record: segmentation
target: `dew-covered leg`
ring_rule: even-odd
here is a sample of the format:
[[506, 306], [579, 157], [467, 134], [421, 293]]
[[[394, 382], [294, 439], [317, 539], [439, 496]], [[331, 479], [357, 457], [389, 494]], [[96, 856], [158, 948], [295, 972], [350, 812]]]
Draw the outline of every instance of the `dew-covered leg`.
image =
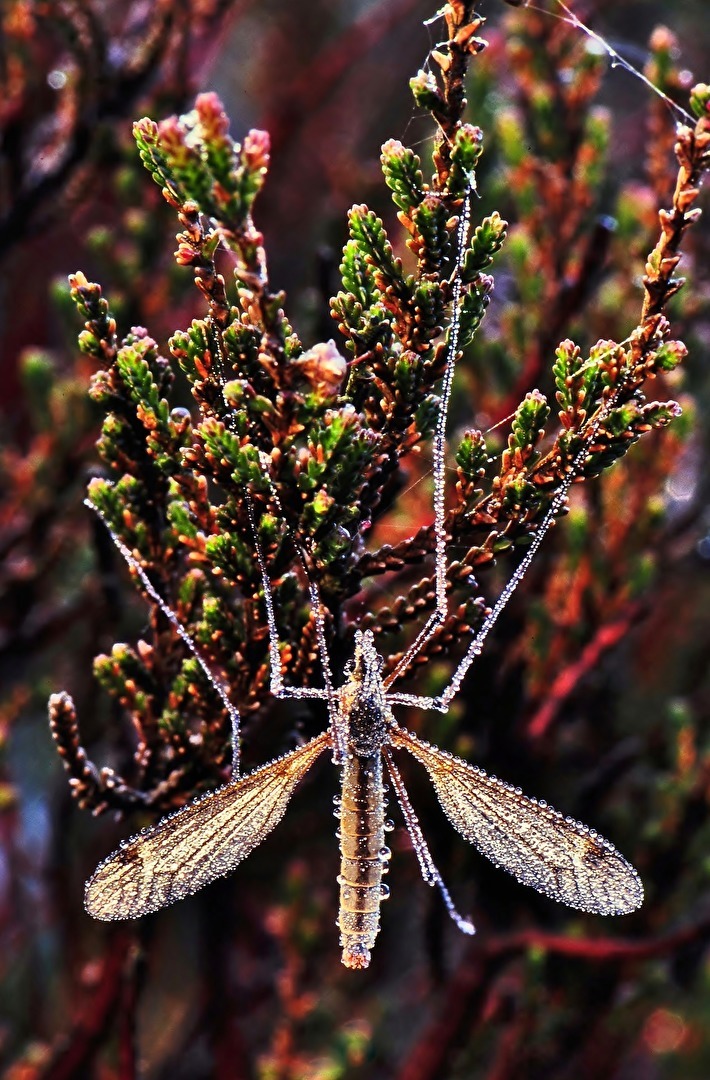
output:
[[[249, 491], [246, 487], [243, 492], [263, 588], [266, 609], [269, 638], [269, 652], [270, 688], [274, 697], [327, 700], [332, 715], [334, 697], [332, 689], [332, 682], [325, 643], [325, 635], [321, 608], [314, 609], [318, 645], [324, 672], [325, 688], [289, 687], [284, 684], [280, 658], [278, 633], [274, 609], [273, 592], [264, 553], [259, 539], [254, 501]], [[227, 381], [226, 367], [219, 328], [213, 323], [217, 365], [216, 373], [224, 392]], [[264, 451], [258, 451], [275, 505], [281, 510], [281, 505], [270, 475], [270, 458]], [[230, 425], [234, 431], [234, 417]], [[299, 557], [304, 561], [299, 549]]]
[[523, 559], [508, 582], [477, 632], [443, 692], [435, 698], [413, 694], [387, 694], [387, 700], [389, 704], [407, 705], [427, 709], [434, 709], [445, 713], [460, 687], [471, 665], [482, 650], [487, 637], [523, 579], [555, 518], [560, 511], [566, 499], [570, 487], [576, 475], [573, 469], [553, 499]]
[[[245, 491], [244, 496], [251, 528], [253, 541], [262, 582], [269, 637], [270, 687], [272, 694], [276, 697], [311, 698], [328, 699], [330, 694], [330, 671], [326, 675], [326, 688], [287, 687], [284, 683], [281, 666], [278, 631], [276, 622], [273, 593], [265, 558], [258, 534], [253, 501], [249, 493]], [[314, 612], [319, 640], [318, 619]]]
[[435, 609], [386, 680], [385, 687], [389, 688], [396, 680], [406, 674], [412, 661], [444, 621], [448, 613], [447, 584], [447, 537], [445, 523], [446, 430], [451, 393], [459, 345], [460, 307], [462, 295], [461, 264], [466, 247], [470, 224], [470, 209], [471, 191], [469, 190], [462, 205], [457, 232], [457, 260], [452, 288], [451, 319], [448, 335], [446, 368], [443, 379], [433, 445], [435, 563]]
[[95, 512], [105, 526], [115, 546], [130, 568], [138, 578], [146, 595], [152, 600], [171, 623], [182, 640], [197, 661], [207, 679], [220, 698], [230, 717], [231, 726], [232, 774], [235, 779], [239, 776], [240, 734], [240, 713], [231, 701], [225, 684], [217, 677], [201, 655], [195, 643], [174, 612], [155, 589], [142, 566], [132, 553], [115, 532], [101, 510], [88, 497], [84, 504]]
[[[296, 698], [317, 698], [327, 701], [333, 738], [333, 759], [336, 764], [343, 764], [347, 755], [347, 728], [339, 709], [328, 654], [323, 606], [318, 585], [309, 575], [306, 553], [292, 535], [291, 539], [297, 553], [308, 586], [310, 602], [316, 629], [316, 636], [325, 685], [324, 689], [289, 687], [284, 686], [281, 670], [277, 629], [272, 590], [265, 559], [258, 535], [253, 502], [249, 493], [245, 493], [246, 502], [263, 586], [268, 621], [271, 680], [272, 691], [276, 696]], [[270, 458], [262, 452], [260, 456], [269, 484], [272, 498], [284, 521], [284, 515], [280, 500], [269, 474]]]
[[449, 892], [434, 862], [425, 840], [402, 779], [389, 750], [385, 749], [383, 752], [390, 777], [392, 781], [415, 852], [417, 856], [424, 881], [431, 886], [437, 886], [441, 893], [449, 915], [463, 933], [470, 935], [475, 934], [475, 928], [471, 921], [460, 915], [454, 905]]
[[615, 390], [600, 408], [586, 436], [582, 447], [573, 459], [562, 485], [555, 494], [523, 558], [477, 632], [443, 692], [435, 698], [410, 694], [388, 694], [387, 699], [390, 704], [403, 704], [417, 707], [435, 709], [445, 713], [457, 693], [472, 663], [482, 651], [485, 640], [523, 579], [551, 526], [565, 504], [570, 488], [579, 475], [589, 453], [589, 449], [603, 421], [617, 402], [625, 382], [623, 376]]
[[474, 637], [445, 690], [435, 699], [428, 699], [427, 706], [445, 712], [458, 691], [472, 663], [482, 651], [485, 640], [523, 579], [553, 522], [565, 503], [569, 489], [576, 475], [573, 469], [553, 499], [523, 558]]

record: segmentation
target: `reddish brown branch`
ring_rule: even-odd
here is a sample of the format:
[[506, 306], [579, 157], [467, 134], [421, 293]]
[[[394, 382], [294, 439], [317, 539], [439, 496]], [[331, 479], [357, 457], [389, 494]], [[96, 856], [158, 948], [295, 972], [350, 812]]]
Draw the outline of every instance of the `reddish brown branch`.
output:
[[627, 605], [621, 615], [614, 620], [599, 627], [596, 633], [580, 653], [576, 661], [567, 665], [554, 680], [542, 704], [531, 718], [527, 726], [529, 736], [534, 739], [541, 738], [546, 734], [561, 710], [590, 672], [596, 670], [602, 657], [622, 640], [632, 626], [640, 617], [644, 609], [640, 603], [635, 602]]
[[528, 930], [474, 941], [442, 994], [439, 1015], [418, 1039], [397, 1075], [397, 1080], [435, 1080], [447, 1074], [449, 1060], [459, 1042], [465, 1038], [469, 1040], [472, 1032], [483, 1019], [483, 1007], [488, 997], [491, 982], [507, 961], [532, 949], [595, 964], [624, 963], [633, 964], [676, 952], [691, 943], [710, 936], [710, 915], [706, 915], [694, 923], [668, 934], [637, 941], [611, 938], [575, 938], [532, 930]]
[[133, 961], [133, 935], [124, 932], [113, 937], [108, 946], [97, 980], [77, 1009], [77, 1018], [69, 1033], [58, 1038], [45, 1061], [34, 1070], [27, 1062], [23, 1074], [24, 1080], [73, 1080], [77, 1077], [89, 1074], [89, 1066], [97, 1050], [103, 1042], [107, 1030], [113, 1022], [123, 990], [128, 967]]
[[658, 215], [661, 228], [661, 233], [655, 248], [647, 260], [643, 282], [645, 292], [642, 322], [663, 311], [669, 298], [683, 286], [684, 279], [674, 277], [674, 272], [681, 258], [680, 247], [685, 230], [699, 218], [700, 210], [693, 205], [698, 197], [704, 173], [707, 172], [710, 153], [710, 118], [706, 116], [697, 121], [694, 129], [684, 126], [679, 127], [674, 148], [679, 167], [671, 211], [660, 210]]

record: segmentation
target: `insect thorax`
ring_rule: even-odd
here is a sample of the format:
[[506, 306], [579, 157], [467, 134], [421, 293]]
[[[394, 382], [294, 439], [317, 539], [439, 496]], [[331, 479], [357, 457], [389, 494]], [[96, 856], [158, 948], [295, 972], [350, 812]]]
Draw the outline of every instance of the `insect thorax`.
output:
[[339, 693], [340, 703], [339, 720], [347, 734], [348, 752], [358, 756], [378, 755], [388, 740], [387, 729], [392, 720], [391, 712], [386, 702], [385, 693], [381, 672], [382, 660], [375, 647], [371, 631], [356, 634], [354, 656], [348, 670], [348, 678]]

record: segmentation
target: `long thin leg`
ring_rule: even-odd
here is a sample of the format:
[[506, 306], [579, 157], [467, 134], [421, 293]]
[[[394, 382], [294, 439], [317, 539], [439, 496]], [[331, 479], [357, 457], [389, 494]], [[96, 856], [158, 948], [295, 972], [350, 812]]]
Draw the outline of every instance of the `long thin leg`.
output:
[[434, 863], [400, 774], [389, 750], [385, 748], [383, 752], [387, 768], [400, 805], [407, 829], [409, 833], [417, 856], [424, 881], [431, 886], [437, 886], [441, 893], [449, 915], [463, 933], [470, 935], [475, 934], [475, 928], [471, 921], [460, 915], [454, 905], [448, 890], [439, 872]]
[[[317, 582], [307, 577], [310, 599], [315, 621], [319, 649], [327, 692], [327, 696], [333, 746], [333, 760], [335, 764], [342, 765], [347, 758], [348, 724], [339, 706], [337, 695], [333, 689], [325, 630], [323, 607]], [[301, 551], [301, 559], [304, 564], [304, 571], [307, 575], [304, 556]]]
[[328, 689], [287, 687], [284, 683], [281, 667], [278, 632], [275, 616], [273, 593], [264, 554], [258, 535], [253, 501], [249, 493], [245, 491], [244, 497], [262, 582], [269, 635], [270, 683], [271, 692], [276, 697], [308, 697], [322, 699], [328, 699], [329, 694]]
[[407, 672], [413, 659], [444, 621], [448, 613], [447, 583], [447, 537], [445, 523], [446, 430], [451, 393], [459, 345], [460, 329], [460, 305], [462, 294], [461, 267], [470, 227], [470, 207], [472, 188], [467, 193], [462, 206], [457, 232], [457, 253], [455, 273], [452, 289], [452, 312], [448, 338], [446, 367], [443, 379], [433, 445], [434, 509], [435, 557], [435, 609], [403, 655], [396, 667], [385, 680], [385, 688], [389, 687]]
[[[300, 687], [288, 687], [284, 684], [280, 659], [278, 631], [276, 622], [272, 588], [265, 557], [259, 538], [254, 503], [250, 492], [245, 488], [243, 492], [263, 588], [267, 617], [267, 625], [269, 634], [270, 688], [275, 697], [328, 700], [330, 719], [337, 712], [326, 645], [325, 629], [321, 603], [317, 587], [308, 576], [304, 554], [296, 544], [296, 549], [309, 585], [309, 593], [316, 626], [316, 634], [320, 658], [324, 674], [325, 689]], [[216, 356], [216, 373], [223, 391], [227, 383], [226, 366], [222, 345], [220, 329], [212, 319]], [[258, 451], [269, 484], [271, 496], [278, 509], [282, 510], [279, 498], [270, 476], [270, 458], [262, 451]], [[230, 427], [235, 430], [234, 416], [230, 413]]]
[[485, 640], [523, 579], [555, 518], [564, 504], [574, 477], [574, 471], [555, 495], [524, 557], [503, 590], [475, 636], [462, 660], [454, 673], [450, 682], [442, 694], [434, 700], [432, 707], [445, 712], [456, 694], [469, 668], [477, 656], [481, 653]]
[[230, 717], [231, 724], [232, 770], [233, 780], [239, 777], [239, 763], [240, 715], [238, 709], [231, 703], [226, 686], [215, 674], [201, 655], [195, 643], [185, 629], [175, 613], [159, 594], [150, 581], [145, 571], [129, 549], [117, 535], [100, 509], [88, 498], [83, 501], [87, 507], [94, 511], [104, 524], [114, 544], [130, 568], [139, 579], [145, 593], [157, 606], [174, 627], [181, 639], [195, 658], [207, 679], [220, 698]]
[[[323, 607], [318, 586], [308, 572], [306, 554], [293, 536], [291, 537], [307, 582], [311, 607], [316, 628], [316, 636], [325, 685], [324, 689], [285, 687], [282, 676], [272, 588], [265, 557], [258, 535], [254, 506], [250, 493], [245, 490], [245, 500], [261, 575], [267, 614], [272, 692], [277, 696], [283, 697], [324, 699], [328, 702], [329, 718], [333, 735], [333, 760], [340, 765], [345, 759], [347, 752], [347, 730], [340, 714], [328, 655]], [[283, 519], [283, 512], [280, 500], [270, 477], [268, 456], [261, 451], [260, 455], [268, 480], [272, 498]]]
[[481, 653], [485, 640], [523, 579], [555, 518], [563, 507], [571, 486], [578, 475], [588, 454], [589, 445], [596, 435], [602, 422], [614, 405], [624, 386], [623, 378], [615, 391], [600, 409], [593, 423], [582, 447], [574, 458], [564, 482], [553, 498], [540, 524], [524, 557], [505, 587], [470, 644], [443, 693], [435, 698], [406, 694], [388, 694], [387, 699], [390, 704], [404, 704], [446, 712], [474, 660]]
[[523, 559], [506, 585], [472, 641], [443, 693], [435, 698], [411, 694], [387, 694], [387, 701], [391, 704], [403, 704], [446, 712], [451, 701], [458, 691], [462, 682], [475, 658], [481, 653], [485, 640], [525, 575], [555, 517], [563, 505], [572, 481], [568, 480], [557, 493], [539, 527]]

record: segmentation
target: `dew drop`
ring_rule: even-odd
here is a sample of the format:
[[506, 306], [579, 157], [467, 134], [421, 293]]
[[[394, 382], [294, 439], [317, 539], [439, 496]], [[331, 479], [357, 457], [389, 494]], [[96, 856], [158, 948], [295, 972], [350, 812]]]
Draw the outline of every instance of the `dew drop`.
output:
[[395, 828], [395, 823], [390, 819], [386, 819], [383, 824], [383, 828], [385, 832], [392, 832]]
[[392, 857], [392, 852], [390, 848], [386, 846], [380, 848], [378, 853], [380, 861], [384, 863], [388, 862]]
[[390, 896], [390, 889], [388, 885], [382, 883], [380, 886], [380, 896], [382, 900], [387, 900]]

